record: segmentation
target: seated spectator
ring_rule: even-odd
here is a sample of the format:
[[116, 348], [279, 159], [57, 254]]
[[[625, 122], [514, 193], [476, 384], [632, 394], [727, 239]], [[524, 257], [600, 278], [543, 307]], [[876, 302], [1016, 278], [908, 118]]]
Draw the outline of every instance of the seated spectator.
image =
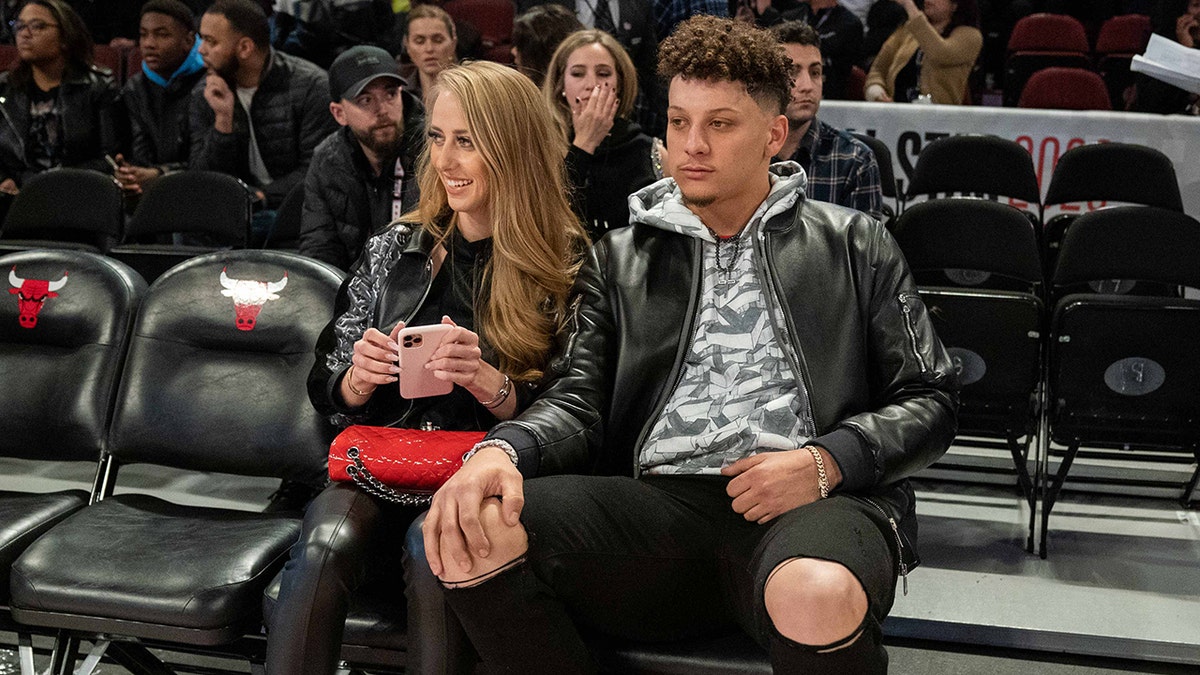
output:
[[404, 48], [416, 71], [416, 75], [408, 77], [409, 91], [421, 99], [427, 109], [432, 102], [428, 99], [439, 72], [456, 63], [457, 34], [454, 22], [448, 13], [436, 5], [423, 4], [415, 6], [409, 13], [403, 40]]
[[907, 478], [940, 457], [955, 435], [957, 379], [898, 247], [880, 223], [855, 211], [804, 199], [802, 173], [791, 163], [770, 164], [786, 137], [791, 63], [772, 36], [735, 21], [696, 16], [663, 43], [659, 72], [670, 81], [670, 180], [656, 183], [634, 196], [636, 223], [595, 243], [577, 279], [578, 327], [560, 341], [563, 369], [516, 419], [498, 424], [436, 495], [423, 525], [424, 552], [489, 673], [583, 673], [597, 670], [577, 627], [626, 640], [662, 642], [744, 629], [769, 651], [774, 673], [884, 673], [888, 665], [880, 625], [892, 606], [898, 578], [914, 560], [915, 498]]
[[367, 239], [416, 206], [419, 193], [416, 177], [416, 160], [423, 146], [424, 121], [423, 108], [418, 99], [404, 89], [395, 59], [380, 47], [358, 46], [343, 52], [332, 64], [329, 74], [331, 99], [330, 112], [341, 127], [317, 146], [305, 181], [299, 252], [346, 270], [357, 260]]
[[193, 88], [206, 76], [191, 11], [180, 0], [150, 0], [142, 7], [139, 41], [142, 58], [141, 71], [131, 76], [122, 89], [122, 98], [131, 129], [131, 150], [128, 157], [118, 154], [116, 176], [127, 191], [138, 194], [153, 180], [166, 173], [186, 168], [190, 146], [189, 109]]
[[861, 65], [864, 69], [869, 70], [872, 63], [887, 39], [902, 25], [907, 21], [907, 14], [903, 7], [890, 0], [876, 0], [870, 7], [864, 22], [865, 32]]
[[535, 0], [527, 5], [554, 2], [574, 11], [581, 24], [585, 27], [604, 31], [615, 38], [625, 49], [633, 63], [638, 77], [639, 100], [634, 102], [635, 110], [633, 116], [651, 135], [658, 135], [665, 129], [664, 114], [664, 96], [659, 82], [654, 74], [654, 61], [657, 50], [657, 40], [654, 30], [654, 13], [649, 0], [540, 0]]
[[572, 11], [559, 4], [551, 3], [534, 6], [514, 19], [512, 39], [512, 52], [516, 67], [533, 80], [536, 86], [541, 87], [545, 79], [551, 58], [558, 46], [566, 36], [584, 28]]
[[[1155, 33], [1190, 48], [1200, 48], [1200, 0], [1160, 0], [1151, 15]], [[1136, 99], [1132, 107], [1134, 111], [1166, 114], [1181, 114], [1200, 115], [1200, 97], [1187, 91], [1139, 73], [1136, 82]]]
[[870, 148], [847, 132], [833, 128], [817, 118], [822, 97], [823, 61], [820, 40], [814, 28], [798, 20], [776, 25], [771, 29], [790, 57], [793, 69], [793, 85], [790, 101], [785, 113], [788, 119], [788, 136], [777, 157], [794, 161], [806, 170], [806, 196], [815, 200], [838, 204], [861, 211], [879, 219], [882, 214], [882, 193], [879, 167]]
[[276, 49], [305, 59], [327, 69], [337, 55], [356, 45], [385, 46], [389, 40], [395, 18], [391, 0], [278, 0], [275, 5], [272, 44]]
[[847, 98], [846, 89], [849, 82], [851, 68], [860, 61], [863, 48], [864, 30], [862, 22], [848, 9], [835, 0], [810, 0], [799, 3], [796, 11], [782, 13], [783, 20], [800, 20], [815, 28], [820, 38], [820, 49], [824, 59], [824, 97], [838, 100]]
[[629, 224], [628, 196], [656, 180], [652, 161], [653, 139], [642, 132], [638, 124], [629, 119], [637, 91], [636, 71], [627, 53], [609, 33], [593, 29], [573, 33], [563, 41], [552, 57], [549, 74], [543, 88], [543, 96], [554, 112], [563, 134], [571, 142], [566, 161], [569, 177], [574, 185], [576, 205], [590, 236], [597, 240], [608, 230]]
[[303, 181], [316, 146], [337, 127], [327, 109], [328, 80], [325, 72], [307, 61], [273, 50], [269, 44], [269, 27], [263, 9], [249, 0], [218, 0], [201, 16], [201, 54], [208, 72], [204, 80], [197, 85], [190, 112], [191, 147], [189, 168], [224, 172], [240, 178], [253, 188], [265, 207], [254, 215], [252, 244], [259, 245], [267, 239], [274, 223], [275, 211], [292, 187]]
[[118, 91], [111, 74], [93, 67], [93, 41], [78, 14], [62, 0], [29, 0], [22, 8], [12, 28], [15, 35], [18, 59], [11, 70], [0, 74], [0, 107], [8, 133], [0, 134], [0, 192], [14, 195], [31, 175], [56, 167], [88, 168], [107, 173], [112, 171], [104, 156], [116, 154], [120, 146], [115, 125]]
[[[419, 169], [422, 197], [418, 209], [373, 237], [338, 295], [339, 310], [319, 339], [308, 391], [314, 407], [344, 425], [350, 422], [411, 428], [482, 431], [517, 414], [532, 399], [532, 386], [548, 368], [552, 338], [566, 316], [568, 293], [586, 238], [566, 199], [561, 158], [566, 149], [554, 131], [551, 116], [529, 79], [496, 63], [475, 62], [444, 71], [428, 119], [429, 142]], [[416, 510], [384, 502], [346, 482], [326, 489], [308, 509], [301, 538], [285, 568], [278, 601], [268, 633], [267, 670], [274, 675], [332, 674], [336, 669], [348, 597], [369, 572], [400, 585], [397, 549]], [[440, 323], [455, 324], [430, 361], [435, 377], [455, 384], [450, 394], [409, 400], [399, 396], [396, 335], [404, 327]], [[441, 639], [441, 627], [413, 620], [408, 624], [410, 646], [423, 630]], [[409, 660], [404, 666], [413, 672], [428, 672]]]
[[883, 45], [872, 65], [865, 84], [866, 101], [910, 102], [924, 100], [940, 104], [959, 105], [964, 102], [969, 76], [982, 48], [982, 35], [978, 27], [978, 12], [975, 0], [925, 0], [923, 10], [918, 8], [914, 0], [894, 0], [907, 12], [908, 20]]

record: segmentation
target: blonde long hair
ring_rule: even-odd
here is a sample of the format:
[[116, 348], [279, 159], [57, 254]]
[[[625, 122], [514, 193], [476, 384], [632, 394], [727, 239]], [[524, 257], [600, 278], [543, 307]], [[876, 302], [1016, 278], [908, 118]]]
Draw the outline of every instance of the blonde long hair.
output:
[[630, 57], [622, 45], [608, 33], [600, 30], [589, 29], [573, 32], [563, 40], [553, 54], [542, 87], [542, 95], [546, 104], [554, 112], [556, 123], [565, 139], [572, 133], [572, 118], [570, 106], [564, 95], [565, 74], [569, 58], [577, 49], [593, 44], [600, 44], [612, 55], [618, 80], [618, 96], [620, 100], [616, 114], [620, 118], [628, 117], [632, 112], [638, 92], [637, 71]]
[[[566, 196], [565, 141], [555, 131], [553, 120], [530, 80], [516, 71], [490, 62], [478, 61], [448, 68], [440, 73], [434, 100], [444, 92], [454, 96], [464, 111], [472, 141], [486, 164], [487, 198], [492, 220], [493, 255], [483, 274], [483, 287], [489, 289], [485, 304], [475, 299], [480, 335], [498, 354], [500, 370], [517, 381], [534, 381], [542, 375], [567, 299], [587, 237]], [[428, 143], [417, 170], [422, 198], [417, 209], [401, 217], [402, 222], [418, 223], [444, 243], [458, 221], [448, 204], [444, 186], [431, 162]]]

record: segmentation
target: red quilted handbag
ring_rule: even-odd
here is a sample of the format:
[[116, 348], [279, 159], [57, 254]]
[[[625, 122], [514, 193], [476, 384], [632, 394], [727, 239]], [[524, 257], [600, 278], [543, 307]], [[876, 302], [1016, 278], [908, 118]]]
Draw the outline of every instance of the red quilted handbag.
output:
[[330, 479], [337, 481], [353, 481], [365, 491], [385, 500], [411, 506], [427, 505], [434, 494], [461, 466], [463, 455], [486, 436], [485, 432], [429, 430], [353, 425], [342, 431], [331, 444], [329, 458]]

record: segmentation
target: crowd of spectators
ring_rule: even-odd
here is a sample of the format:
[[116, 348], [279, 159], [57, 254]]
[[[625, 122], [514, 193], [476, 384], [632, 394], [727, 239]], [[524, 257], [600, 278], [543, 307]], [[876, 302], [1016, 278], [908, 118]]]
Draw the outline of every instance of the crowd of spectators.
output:
[[[606, 0], [522, 0], [514, 3], [508, 55], [481, 39], [483, 28], [435, 3], [401, 0], [0, 0], [0, 36], [16, 46], [9, 70], [0, 75], [0, 193], [16, 195], [30, 175], [49, 168], [74, 166], [113, 172], [130, 195], [129, 204], [160, 175], [190, 167], [221, 171], [240, 177], [258, 197], [252, 241], [262, 244], [272, 231], [274, 214], [290, 190], [303, 183], [317, 146], [336, 130], [347, 141], [395, 123], [415, 146], [422, 141], [405, 123], [418, 124], [439, 71], [462, 60], [506, 57], [545, 92], [572, 147], [568, 159], [577, 211], [594, 236], [608, 230], [626, 209], [623, 196], [657, 177], [666, 122], [666, 90], [653, 69], [658, 45], [680, 21], [698, 12], [731, 16], [766, 28], [799, 23], [813, 28], [822, 58], [819, 88], [807, 98], [960, 104], [980, 101], [981, 93], [1002, 88], [1006, 37], [1020, 18], [1037, 12], [1068, 13], [1083, 22], [1093, 40], [1101, 24], [1117, 13], [1148, 13], [1156, 33], [1189, 47], [1197, 47], [1200, 0]], [[338, 55], [362, 46], [376, 47], [398, 63], [406, 110], [365, 132], [348, 123], [336, 96], [327, 101], [328, 70]], [[1196, 113], [1196, 96], [1141, 75], [1125, 99], [1128, 110], [1161, 113]], [[393, 209], [379, 206], [373, 219], [330, 213], [349, 248], [329, 258], [345, 268], [356, 256], [355, 246]], [[118, 82], [93, 61], [94, 48], [140, 49], [141, 65]], [[403, 174], [372, 163], [363, 183], [386, 197]], [[589, 30], [592, 49], [554, 56], [559, 43], [581, 30]], [[581, 95], [568, 94], [580, 68], [594, 73]], [[574, 64], [590, 51], [606, 63]], [[408, 147], [399, 156], [416, 157], [420, 150]], [[329, 208], [308, 204], [305, 214]]]

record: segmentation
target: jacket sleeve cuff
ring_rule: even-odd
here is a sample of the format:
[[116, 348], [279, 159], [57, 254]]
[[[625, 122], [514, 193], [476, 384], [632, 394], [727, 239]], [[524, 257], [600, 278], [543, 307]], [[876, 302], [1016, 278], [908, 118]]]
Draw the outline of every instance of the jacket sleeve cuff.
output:
[[487, 436], [487, 439], [495, 439], [502, 440], [508, 443], [516, 450], [518, 457], [517, 467], [525, 480], [537, 476], [540, 463], [539, 446], [535, 437], [531, 432], [518, 425], [504, 424], [494, 428]]
[[864, 490], [873, 486], [875, 482], [875, 469], [873, 456], [861, 437], [854, 431], [846, 427], [840, 427], [827, 434], [813, 439], [809, 444], [823, 447], [837, 463], [842, 475], [842, 481], [836, 490], [840, 492], [852, 492]]

